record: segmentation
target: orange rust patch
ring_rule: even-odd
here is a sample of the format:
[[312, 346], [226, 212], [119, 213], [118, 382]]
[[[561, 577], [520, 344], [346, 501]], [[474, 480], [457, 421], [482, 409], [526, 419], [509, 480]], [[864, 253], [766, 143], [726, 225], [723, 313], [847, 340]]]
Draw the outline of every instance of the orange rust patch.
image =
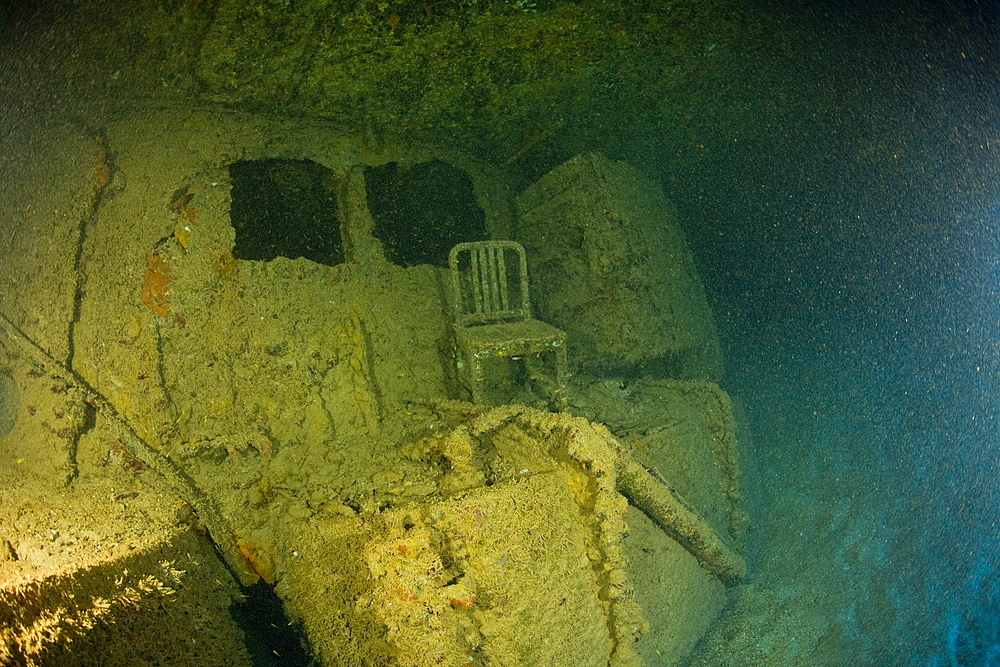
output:
[[404, 601], [417, 600], [413, 590], [405, 589], [401, 586], [397, 586], [396, 588], [391, 590], [390, 593], [394, 594]]
[[234, 273], [237, 267], [237, 261], [230, 252], [226, 251], [218, 255], [215, 264], [220, 277], [229, 277]]
[[141, 297], [143, 301], [153, 312], [162, 317], [166, 315], [169, 306], [168, 297], [171, 283], [174, 279], [174, 275], [168, 260], [157, 251], [153, 251], [147, 258], [147, 265], [141, 290]]
[[192, 226], [197, 216], [195, 207], [185, 205], [179, 209], [177, 226], [174, 235], [179, 244], [185, 249], [189, 247]]
[[269, 557], [260, 553], [259, 548], [253, 544], [243, 540], [238, 540], [237, 545], [242, 555], [250, 564], [259, 576], [268, 584], [273, 585], [276, 579], [275, 575], [274, 566]]
[[96, 189], [102, 189], [110, 183], [111, 177], [111, 170], [106, 151], [101, 151], [96, 157], [93, 170], [93, 178]]
[[465, 611], [471, 609], [475, 602], [477, 595], [471, 594], [468, 598], [464, 599], [461, 598], [449, 597], [448, 600], [450, 604], [453, 608]]
[[185, 249], [189, 248], [190, 240], [190, 234], [191, 236], [190, 228], [186, 226], [178, 226], [175, 231], [174, 236], [180, 246]]
[[179, 210], [178, 219], [181, 224], [186, 224], [194, 221], [197, 216], [197, 212], [195, 208], [186, 204]]

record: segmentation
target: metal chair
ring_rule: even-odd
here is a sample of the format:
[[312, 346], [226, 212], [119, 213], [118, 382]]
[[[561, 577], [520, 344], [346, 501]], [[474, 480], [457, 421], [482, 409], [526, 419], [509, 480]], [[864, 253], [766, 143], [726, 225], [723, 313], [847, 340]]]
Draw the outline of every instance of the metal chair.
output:
[[483, 403], [485, 374], [484, 361], [489, 358], [517, 358], [551, 352], [555, 355], [554, 378], [540, 375], [536, 378], [548, 385], [556, 409], [565, 410], [567, 381], [566, 332], [531, 317], [525, 249], [513, 240], [458, 243], [449, 253], [449, 264], [451, 273], [456, 347], [459, 380], [470, 390], [473, 402]]

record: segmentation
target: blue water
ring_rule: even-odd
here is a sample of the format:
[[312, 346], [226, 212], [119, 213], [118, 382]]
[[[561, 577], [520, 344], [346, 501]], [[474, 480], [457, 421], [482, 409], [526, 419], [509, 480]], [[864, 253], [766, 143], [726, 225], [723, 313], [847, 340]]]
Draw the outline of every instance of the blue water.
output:
[[[997, 577], [997, 523], [1000, 488], [998, 473], [996, 408], [957, 398], [976, 393], [971, 385], [934, 388], [934, 369], [919, 368], [918, 355], [890, 350], [867, 350], [879, 364], [857, 351], [871, 341], [844, 341], [851, 349], [810, 349], [789, 339], [751, 344], [759, 354], [750, 358], [732, 357], [730, 390], [743, 399], [748, 423], [744, 454], [751, 509], [756, 529], [749, 543], [757, 586], [745, 594], [751, 597], [729, 622], [746, 623], [770, 648], [768, 652], [745, 654], [740, 644], [725, 646], [729, 664], [751, 664], [760, 659], [772, 664], [993, 664], [1000, 659], [1000, 592]], [[783, 617], [766, 614], [769, 598], [782, 597]], [[813, 635], [797, 637], [804, 625]]]
[[725, 385], [743, 408], [743, 466], [754, 530], [747, 545], [755, 582], [736, 594], [732, 609], [692, 659], [692, 664], [1000, 665], [1000, 195], [1000, 36], [995, 3], [883, 3], [761, 3], [740, 20], [759, 29], [719, 43], [712, 57], [729, 58], [730, 74], [675, 102], [688, 136], [665, 140], [644, 158], [661, 170], [668, 193], [678, 203], [719, 321], [727, 362]]

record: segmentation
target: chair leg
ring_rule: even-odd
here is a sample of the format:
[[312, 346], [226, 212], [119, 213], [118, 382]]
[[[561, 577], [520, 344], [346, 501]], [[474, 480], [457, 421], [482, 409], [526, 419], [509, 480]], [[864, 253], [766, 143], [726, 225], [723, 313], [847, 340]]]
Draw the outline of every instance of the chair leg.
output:
[[556, 409], [561, 412], [566, 411], [568, 402], [568, 366], [567, 353], [564, 341], [555, 348], [556, 364], [556, 386], [557, 384], [555, 399]]
[[[485, 393], [484, 389], [486, 377], [484, 361], [474, 348], [460, 349], [459, 354], [464, 362], [459, 369], [459, 377], [462, 382], [469, 390], [472, 402], [476, 404], [485, 404]], [[548, 348], [555, 354], [555, 368], [554, 389], [552, 393], [552, 404], [556, 411], [565, 412], [568, 406], [567, 396], [568, 388], [568, 364], [565, 343]]]
[[468, 356], [469, 384], [470, 391], [473, 403], [478, 404], [483, 403], [483, 383], [485, 380], [485, 374], [482, 360], [476, 355], [474, 351], [470, 351]]

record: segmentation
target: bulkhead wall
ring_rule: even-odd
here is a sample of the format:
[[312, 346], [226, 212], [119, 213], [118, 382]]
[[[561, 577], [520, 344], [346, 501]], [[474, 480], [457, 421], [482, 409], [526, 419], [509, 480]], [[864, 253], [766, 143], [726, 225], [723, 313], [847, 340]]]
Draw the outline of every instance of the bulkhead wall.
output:
[[[151, 444], [180, 443], [189, 448], [269, 449], [293, 443], [376, 442], [400, 427], [392, 418], [408, 401], [449, 396], [450, 351], [441, 270], [431, 265], [399, 266], [388, 261], [366, 201], [364, 168], [393, 162], [405, 165], [441, 159], [470, 175], [490, 234], [504, 236], [510, 225], [510, 202], [497, 183], [461, 157], [427, 153], [419, 149], [375, 148], [321, 123], [277, 120], [238, 113], [194, 110], [185, 113], [146, 111], [107, 121], [100, 130], [75, 130], [82, 137], [64, 153], [45, 157], [78, 177], [68, 180], [72, 202], [36, 201], [22, 206], [50, 212], [8, 239], [8, 249], [50, 247], [31, 234], [45, 232], [58, 241], [44, 285], [21, 284], [3, 296], [3, 309], [110, 400]], [[232, 166], [256, 160], [282, 160], [317, 165], [340, 227], [341, 261], [326, 264], [301, 257], [249, 260], [235, 257]], [[60, 300], [47, 324], [18, 317], [41, 298]], [[14, 191], [24, 199], [31, 182]]]
[[[207, 527], [218, 539], [230, 527], [238, 554], [303, 617], [302, 600], [316, 605], [314, 617], [330, 636], [329, 608], [314, 583], [342, 585], [318, 559], [307, 565], [299, 556], [311, 552], [344, 561], [344, 552], [318, 550], [314, 531], [337, 530], [373, 510], [419, 502], [439, 492], [438, 476], [451, 468], [425, 445], [468, 408], [433, 403], [458, 393], [453, 381], [443, 268], [432, 263], [392, 262], [372, 212], [366, 174], [370, 168], [393, 164], [393, 174], [439, 159], [469, 175], [487, 237], [513, 238], [510, 200], [499, 179], [458, 156], [373, 145], [318, 122], [274, 119], [220, 110], [148, 111], [87, 123], [61, 121], [28, 127], [6, 139], [10, 158], [0, 164], [0, 211], [5, 219], [24, 221], [0, 230], [0, 307], [22, 330], [109, 400], [140, 435], [173, 460], [218, 507], [225, 521]], [[639, 601], [651, 609], [669, 599], [677, 617], [663, 618], [644, 651], [656, 663], [668, 649], [683, 654], [721, 608], [725, 592], [686, 552], [654, 528], [633, 521], [637, 542], [625, 546], [634, 562], [642, 558], [660, 585]], [[83, 423], [60, 453], [81, 478], [112, 479], [115, 452], [125, 448], [98, 415], [97, 425]], [[319, 233], [287, 246], [265, 221], [270, 205], [296, 207], [296, 192], [328, 201], [334, 216], [322, 206], [311, 207]], [[282, 195], [247, 206], [232, 165], [270, 161], [281, 163]], [[621, 399], [622, 412], [634, 429], [638, 390], [616, 379], [594, 383]], [[657, 404], [665, 393], [648, 392], [650, 433], [661, 433], [662, 414], [699, 415], [696, 409], [665, 411]], [[689, 459], [692, 480], [717, 481], [715, 446], [708, 455]], [[264, 229], [260, 257], [239, 248], [240, 225]], [[716, 439], [710, 426], [679, 431], [693, 448]], [[676, 419], [668, 435], [641, 445], [675, 453]], [[38, 457], [0, 451], [18, 475]], [[594, 418], [611, 423], [610, 399], [590, 400]], [[726, 508], [708, 491], [694, 497], [699, 509]], [[516, 559], [489, 553], [491, 568], [521, 565]], [[50, 409], [30, 445], [49, 440]], [[573, 408], [584, 411], [593, 392], [578, 392]], [[316, 239], [327, 243], [313, 259], [302, 256]], [[385, 543], [393, 559], [402, 556], [398, 543]], [[353, 605], [361, 589], [339, 591]], [[117, 454], [133, 475], [142, 467]], [[564, 561], [590, 568], [590, 558]], [[532, 292], [543, 302], [544, 280]], [[339, 635], [354, 640], [356, 626]], [[690, 396], [687, 386], [667, 389]], [[559, 613], [574, 606], [553, 603]]]

